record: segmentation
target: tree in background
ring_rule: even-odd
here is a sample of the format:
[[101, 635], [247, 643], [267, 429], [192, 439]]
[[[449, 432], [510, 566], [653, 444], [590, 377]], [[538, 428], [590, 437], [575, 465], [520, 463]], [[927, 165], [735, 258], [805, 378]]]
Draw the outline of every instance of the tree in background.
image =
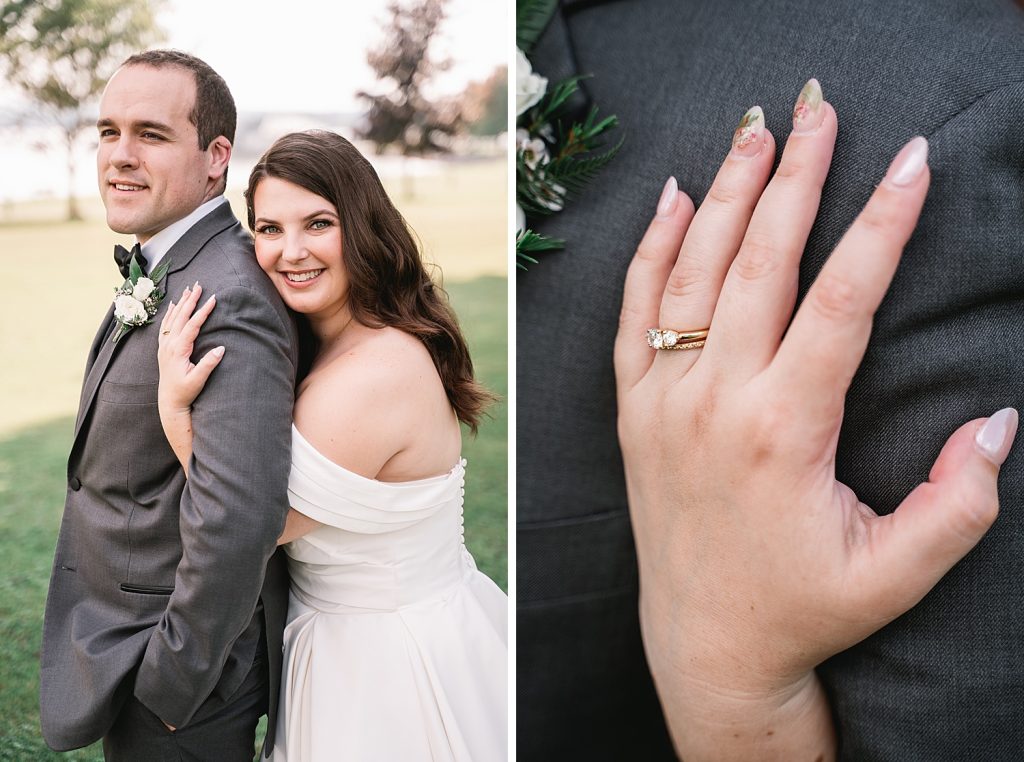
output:
[[12, 0], [0, 2], [0, 57], [7, 79], [21, 88], [63, 131], [68, 153], [68, 217], [72, 220], [81, 219], [74, 196], [74, 168], [73, 146], [80, 132], [91, 123], [87, 110], [101, 92], [106, 81], [123, 59], [160, 39], [152, 0]]
[[[431, 100], [422, 92], [433, 75], [448, 68], [451, 62], [447, 59], [435, 59], [429, 55], [430, 45], [444, 19], [447, 0], [416, 0], [404, 3], [394, 0], [386, 6], [391, 19], [384, 25], [385, 38], [377, 48], [369, 50], [366, 59], [382, 84], [380, 95], [362, 91], [356, 95], [369, 103], [369, 109], [363, 126], [356, 131], [359, 137], [372, 141], [378, 154], [393, 146], [402, 156], [419, 156], [447, 152], [450, 138], [463, 126], [458, 104], [451, 100]], [[406, 176], [406, 195], [410, 195], [411, 189]]]
[[508, 131], [508, 111], [507, 107], [508, 87], [508, 68], [500, 65], [484, 82], [473, 82], [467, 87], [463, 104], [463, 117], [468, 126], [470, 134], [483, 136], [488, 135], [498, 135]]

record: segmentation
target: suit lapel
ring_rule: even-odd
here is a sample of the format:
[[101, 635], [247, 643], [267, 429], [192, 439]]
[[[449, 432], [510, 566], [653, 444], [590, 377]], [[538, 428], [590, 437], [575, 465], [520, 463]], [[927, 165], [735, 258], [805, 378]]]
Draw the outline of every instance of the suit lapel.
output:
[[113, 314], [115, 308], [111, 304], [95, 336], [89, 351], [76, 422], [74, 432], [76, 437], [81, 426], [87, 406], [87, 401], [91, 399], [93, 388], [90, 380], [93, 376], [92, 372], [105, 341], [110, 339], [114, 322]]
[[[115, 344], [111, 340], [111, 329], [114, 323], [112, 305], [106, 319], [95, 337], [91, 350], [76, 423], [69, 467], [83, 434], [84, 425], [95, 399], [97, 391], [116, 354], [140, 331], [153, 329], [161, 312], [154, 317], [154, 323], [148, 326], [137, 327], [124, 336]], [[165, 282], [165, 288], [171, 274], [184, 269], [214, 236], [233, 226], [239, 225], [228, 203], [223, 203], [188, 230], [170, 249], [165, 256], [169, 266]]]

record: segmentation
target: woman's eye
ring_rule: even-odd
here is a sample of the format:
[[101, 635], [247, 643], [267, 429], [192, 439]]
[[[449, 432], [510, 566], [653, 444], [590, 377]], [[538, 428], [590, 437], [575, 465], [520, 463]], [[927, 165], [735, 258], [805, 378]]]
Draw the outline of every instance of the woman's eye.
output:
[[271, 225], [265, 225], [258, 228], [256, 232], [259, 234], [268, 235], [272, 235], [278, 233], [279, 229], [275, 226]]
[[311, 224], [312, 229], [317, 230], [322, 230], [330, 227], [332, 223], [328, 220], [314, 220]]

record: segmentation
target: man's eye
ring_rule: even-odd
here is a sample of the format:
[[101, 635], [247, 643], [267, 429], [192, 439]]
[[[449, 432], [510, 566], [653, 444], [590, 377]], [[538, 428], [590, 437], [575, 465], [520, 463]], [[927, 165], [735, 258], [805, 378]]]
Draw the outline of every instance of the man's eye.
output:
[[144, 132], [141, 137], [151, 140], [163, 140], [163, 136], [159, 134], [151, 132]]
[[106, 137], [115, 136], [116, 134], [115, 130], [108, 128], [104, 128], [99, 131], [99, 137], [102, 138]]

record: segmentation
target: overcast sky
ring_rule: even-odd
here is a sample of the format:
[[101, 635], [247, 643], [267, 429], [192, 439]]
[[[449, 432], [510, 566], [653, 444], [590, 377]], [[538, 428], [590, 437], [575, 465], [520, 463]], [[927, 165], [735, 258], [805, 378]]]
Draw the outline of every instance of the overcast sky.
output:
[[[165, 8], [157, 18], [167, 34], [166, 46], [182, 49], [204, 59], [227, 80], [240, 111], [290, 111], [345, 112], [361, 110], [354, 92], [372, 87], [375, 78], [365, 61], [366, 50], [381, 41], [381, 22], [386, 19], [386, 0], [350, 0], [336, 4], [323, 0], [252, 0], [244, 5], [210, 0], [165, 0]], [[506, 62], [509, 48], [511, 4], [503, 0], [449, 0], [447, 18], [437, 41], [437, 52], [452, 57], [452, 69], [439, 76], [438, 89], [442, 92], [459, 92], [468, 81], [484, 79], [498, 65]], [[0, 100], [11, 100], [14, 95], [7, 85], [0, 86]]]

